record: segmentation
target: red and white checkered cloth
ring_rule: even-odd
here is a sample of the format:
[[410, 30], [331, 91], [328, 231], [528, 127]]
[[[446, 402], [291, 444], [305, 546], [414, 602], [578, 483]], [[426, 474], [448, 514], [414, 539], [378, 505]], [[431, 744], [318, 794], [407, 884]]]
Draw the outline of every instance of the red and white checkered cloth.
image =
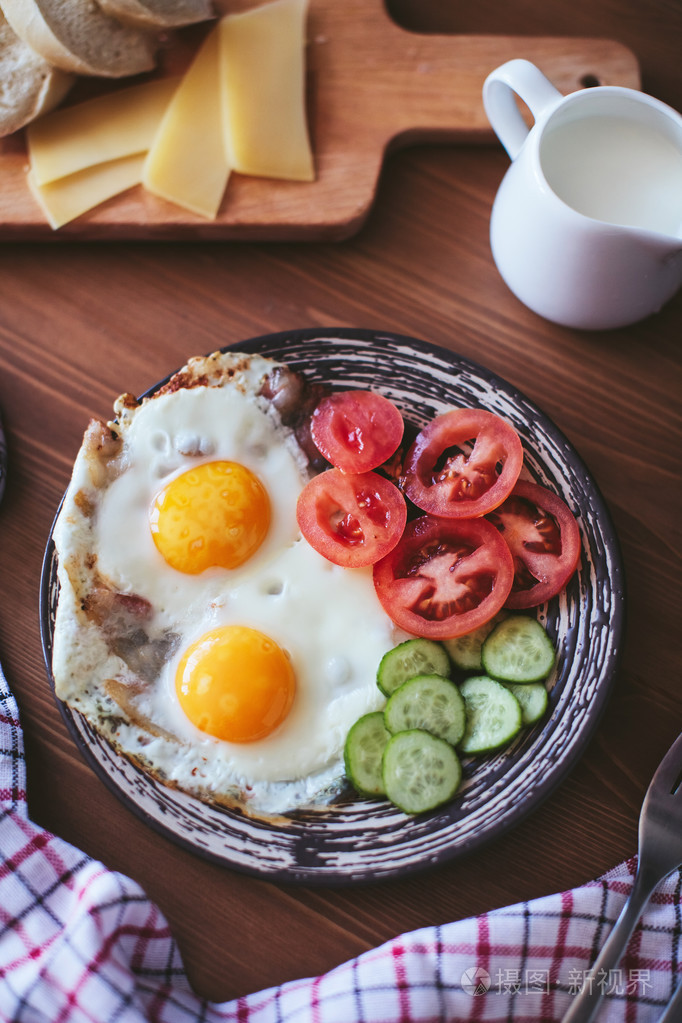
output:
[[[0, 670], [0, 1020], [15, 1023], [225, 1023], [420, 1023], [440, 1021], [559, 1022], [582, 983], [631, 887], [635, 863], [633, 859], [580, 888], [490, 912], [478, 917], [404, 934], [322, 975], [291, 982], [220, 1004], [207, 1002], [192, 991], [166, 920], [135, 882], [107, 868], [31, 822], [27, 814], [23, 744], [17, 706]], [[657, 889], [617, 971], [593, 980], [609, 992], [599, 1023], [648, 1023], [657, 1020], [682, 976], [682, 877], [679, 870]]]

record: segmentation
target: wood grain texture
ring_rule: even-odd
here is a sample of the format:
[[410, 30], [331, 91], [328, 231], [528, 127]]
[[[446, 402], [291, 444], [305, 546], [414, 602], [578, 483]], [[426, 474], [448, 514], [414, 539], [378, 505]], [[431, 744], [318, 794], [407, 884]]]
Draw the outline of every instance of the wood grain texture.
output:
[[[373, 203], [386, 151], [425, 141], [491, 143], [494, 138], [482, 106], [481, 91], [486, 74], [512, 56], [522, 56], [537, 63], [562, 93], [579, 89], [588, 81], [638, 87], [640, 73], [635, 55], [621, 43], [605, 39], [479, 34], [414, 33], [396, 24], [381, 0], [311, 0], [307, 29], [307, 104], [317, 179], [311, 183], [275, 181], [232, 174], [216, 221], [209, 221], [154, 196], [138, 185], [53, 233], [26, 183], [27, 159], [21, 135], [0, 141], [0, 237], [7, 239], [143, 239], [338, 240], [354, 234], [364, 222]], [[183, 70], [204, 28], [175, 34], [162, 48], [160, 73]], [[257, 6], [261, 0], [221, 3], [224, 10]], [[83, 79], [71, 100], [82, 99], [92, 85]]]
[[[140, 883], [164, 911], [178, 939], [192, 983], [199, 992], [216, 1000], [319, 972], [406, 929], [456, 918], [586, 882], [635, 851], [639, 806], [654, 768], [682, 726], [680, 623], [682, 613], [680, 445], [682, 295], [641, 325], [602, 334], [573, 331], [543, 321], [515, 301], [497, 274], [488, 245], [489, 208], [509, 161], [498, 146], [418, 146], [388, 155], [384, 163], [374, 204], [361, 231], [344, 243], [33, 243], [0, 245], [0, 405], [9, 445], [9, 483], [0, 511], [0, 657], [18, 700], [27, 740], [30, 812], [37, 821]], [[609, 506], [621, 542], [627, 582], [627, 635], [615, 693], [583, 759], [544, 805], [509, 834], [465, 860], [404, 880], [347, 890], [274, 885], [207, 864], [150, 831], [115, 799], [86, 766], [63, 725], [44, 676], [37, 613], [40, 568], [45, 541], [89, 415], [106, 416], [120, 391], [141, 392], [191, 355], [273, 330], [336, 325], [388, 329], [433, 341], [489, 367], [519, 387], [556, 422], [585, 459]], [[638, 56], [645, 88], [680, 110], [679, 45], [682, 9], [666, 0], [638, 4], [623, 0], [480, 0], [473, 6], [439, 0], [395, 0], [390, 10], [411, 31], [559, 35], [619, 39]]]

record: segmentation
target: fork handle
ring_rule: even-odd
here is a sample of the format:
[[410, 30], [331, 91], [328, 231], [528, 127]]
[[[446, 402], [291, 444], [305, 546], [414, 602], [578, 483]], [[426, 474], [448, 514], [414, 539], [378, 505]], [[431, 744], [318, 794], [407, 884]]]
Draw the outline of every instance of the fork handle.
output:
[[640, 917], [657, 883], [657, 879], [637, 869], [632, 890], [597, 959], [591, 968], [589, 977], [575, 998], [563, 1019], [563, 1023], [588, 1023], [594, 1018], [607, 985], [601, 978], [608, 978], [609, 974], [617, 965]]
[[663, 1014], [659, 1019], [659, 1023], [677, 1023], [682, 1017], [682, 982], [680, 982], [673, 994]]

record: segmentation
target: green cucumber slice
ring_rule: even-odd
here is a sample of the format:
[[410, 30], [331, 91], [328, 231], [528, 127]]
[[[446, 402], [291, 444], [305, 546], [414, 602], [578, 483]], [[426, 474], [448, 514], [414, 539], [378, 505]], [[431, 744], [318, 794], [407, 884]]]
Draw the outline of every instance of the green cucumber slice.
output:
[[408, 814], [415, 814], [430, 810], [451, 799], [455, 794], [461, 782], [462, 771], [460, 761], [453, 747], [443, 739], [419, 729], [398, 732], [390, 738], [385, 748], [383, 758], [383, 778], [386, 795], [399, 809]]
[[466, 706], [467, 724], [464, 736], [458, 747], [461, 754], [481, 754], [497, 749], [513, 739], [522, 728], [522, 714], [519, 702], [511, 691], [503, 684], [487, 676], [473, 676], [463, 681], [460, 690]]
[[346, 774], [352, 785], [360, 794], [374, 796], [385, 795], [382, 774], [382, 759], [385, 747], [390, 735], [384, 724], [384, 715], [382, 710], [365, 714], [355, 722], [348, 732], [344, 748], [344, 758]]
[[389, 697], [384, 712], [385, 725], [391, 733], [414, 729], [421, 729], [440, 737], [455, 747], [463, 737], [466, 725], [466, 715], [464, 701], [456, 684], [447, 678], [434, 674], [417, 676], [405, 682]]
[[501, 611], [490, 620], [469, 633], [455, 638], [443, 640], [443, 644], [455, 667], [462, 671], [482, 671], [481, 651], [483, 643], [496, 625], [506, 617], [507, 612]]
[[413, 677], [425, 674], [437, 674], [448, 678], [452, 670], [447, 653], [441, 644], [424, 638], [414, 638], [405, 641], [387, 652], [380, 662], [377, 674], [377, 683], [381, 691], [388, 697], [404, 682]]
[[490, 676], [501, 681], [517, 683], [528, 683], [540, 681], [547, 677], [554, 666], [555, 654], [553, 644], [544, 628], [537, 620], [524, 615], [512, 615], [497, 625], [484, 642], [482, 648], [482, 664], [485, 672]]
[[523, 684], [509, 683], [503, 683], [513, 694], [520, 704], [522, 717], [522, 725], [526, 727], [536, 723], [544, 716], [548, 705], [548, 693], [545, 685], [541, 682]]

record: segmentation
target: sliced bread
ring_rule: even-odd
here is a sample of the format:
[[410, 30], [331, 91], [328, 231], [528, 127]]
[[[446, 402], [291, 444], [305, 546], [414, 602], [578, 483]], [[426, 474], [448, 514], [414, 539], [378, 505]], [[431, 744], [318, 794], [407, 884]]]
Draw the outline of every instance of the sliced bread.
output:
[[94, 0], [0, 0], [0, 6], [13, 30], [28, 45], [51, 64], [69, 72], [107, 77], [118, 77], [140, 73], [154, 67], [155, 36], [132, 26], [123, 24], [105, 14]]
[[0, 11], [0, 136], [11, 134], [55, 106], [64, 97], [74, 80], [73, 76], [54, 68], [17, 36]]
[[212, 0], [98, 0], [100, 6], [104, 12], [124, 22], [148, 28], [172, 28], [203, 21], [214, 16]]

